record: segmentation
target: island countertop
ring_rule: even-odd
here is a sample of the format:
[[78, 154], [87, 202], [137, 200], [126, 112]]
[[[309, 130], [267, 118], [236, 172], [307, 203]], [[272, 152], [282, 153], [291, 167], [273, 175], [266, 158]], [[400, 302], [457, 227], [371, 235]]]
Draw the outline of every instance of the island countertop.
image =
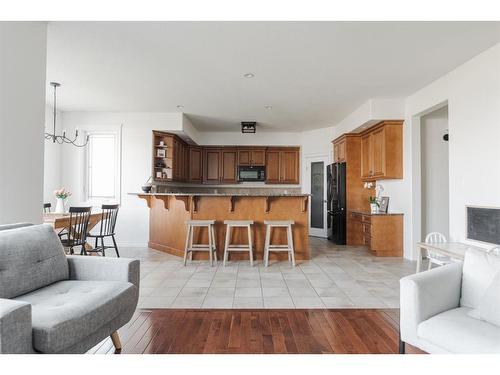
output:
[[261, 192], [255, 193], [242, 193], [238, 192], [234, 193], [224, 192], [215, 192], [211, 193], [201, 192], [173, 192], [151, 193], [138, 192], [134, 193], [128, 193], [129, 195], [146, 196], [205, 196], [226, 197], [237, 196], [246, 197], [244, 196], [253, 197], [307, 197], [311, 194], [299, 193], [265, 193]]
[[[254, 249], [254, 256], [257, 260], [263, 258], [266, 227], [264, 221], [269, 220], [291, 220], [295, 223], [292, 228], [292, 234], [296, 259], [310, 259], [310, 253], [308, 243], [309, 214], [308, 207], [310, 195], [296, 192], [259, 192], [173, 192], [151, 193], [128, 193], [145, 201], [150, 209], [149, 247], [179, 256], [183, 256], [187, 232], [186, 220], [215, 220], [214, 224], [218, 258], [222, 260], [226, 231], [225, 220], [253, 220], [252, 233]], [[271, 235], [271, 244], [286, 244], [286, 232], [280, 228], [276, 228]], [[246, 230], [236, 228], [231, 240], [235, 244], [244, 244], [247, 240]], [[195, 232], [195, 241], [199, 243], [206, 243], [208, 239], [206, 230], [198, 227]], [[248, 253], [231, 253], [231, 259], [248, 260]], [[270, 259], [287, 260], [287, 254], [283, 253], [272, 253]], [[195, 259], [205, 259], [209, 254], [198, 252], [194, 254]]]

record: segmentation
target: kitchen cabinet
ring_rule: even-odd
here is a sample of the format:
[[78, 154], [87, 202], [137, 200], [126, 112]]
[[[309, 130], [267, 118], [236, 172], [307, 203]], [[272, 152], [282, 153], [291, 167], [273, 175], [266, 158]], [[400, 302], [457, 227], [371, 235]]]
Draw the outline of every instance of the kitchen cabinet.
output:
[[221, 150], [221, 172], [220, 181], [223, 183], [237, 183], [237, 160], [238, 154], [236, 150]]
[[177, 136], [173, 134], [157, 131], [153, 131], [153, 144], [152, 167], [152, 176], [154, 181], [185, 181], [187, 178], [187, 171], [188, 167], [187, 162], [187, 146], [185, 142]]
[[203, 182], [203, 152], [202, 148], [190, 146], [189, 149], [189, 157], [188, 180], [191, 182]]
[[384, 179], [398, 179], [403, 178], [402, 139], [402, 125], [403, 121], [383, 121], [371, 128], [361, 134], [361, 176], [364, 181], [370, 181]]
[[238, 166], [265, 166], [265, 158], [266, 150], [262, 148], [262, 149], [245, 148], [243, 149], [238, 149]]
[[237, 183], [237, 178], [236, 164], [237, 162], [237, 150], [233, 149], [217, 149], [205, 148], [203, 153], [204, 165], [204, 174], [203, 183]]
[[353, 244], [366, 246], [373, 255], [380, 256], [389, 256], [402, 257], [403, 253], [403, 214], [371, 214], [351, 211], [349, 215], [352, 222], [350, 229], [351, 233], [347, 235], [353, 239]]
[[334, 151], [334, 162], [345, 162], [346, 160], [346, 142], [345, 138], [333, 143]]
[[269, 148], [266, 153], [266, 184], [298, 184], [300, 179], [299, 148]]

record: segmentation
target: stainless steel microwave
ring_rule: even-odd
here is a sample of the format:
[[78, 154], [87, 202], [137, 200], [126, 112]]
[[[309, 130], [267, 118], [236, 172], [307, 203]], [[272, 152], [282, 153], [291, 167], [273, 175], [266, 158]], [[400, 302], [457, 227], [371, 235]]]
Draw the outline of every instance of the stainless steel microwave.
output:
[[239, 167], [238, 168], [238, 180], [241, 181], [265, 181], [265, 167], [263, 166], [241, 166]]

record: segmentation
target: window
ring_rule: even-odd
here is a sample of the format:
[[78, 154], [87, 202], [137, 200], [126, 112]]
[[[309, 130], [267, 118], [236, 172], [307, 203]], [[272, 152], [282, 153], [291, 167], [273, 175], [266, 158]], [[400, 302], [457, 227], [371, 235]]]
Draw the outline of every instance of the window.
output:
[[86, 175], [86, 197], [89, 202], [94, 205], [98, 205], [108, 202], [120, 202], [120, 145], [118, 132], [98, 132], [88, 131], [89, 141], [87, 146]]

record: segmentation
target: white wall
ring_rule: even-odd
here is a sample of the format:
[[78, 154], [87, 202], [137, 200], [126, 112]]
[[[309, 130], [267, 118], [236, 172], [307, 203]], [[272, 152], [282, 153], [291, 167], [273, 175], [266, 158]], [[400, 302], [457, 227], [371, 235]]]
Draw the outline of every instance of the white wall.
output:
[[[43, 196], [44, 203], [52, 203], [54, 210], [55, 206], [55, 199], [53, 194], [54, 190], [58, 189], [62, 187], [61, 172], [61, 145], [45, 139], [44, 146], [44, 173]], [[45, 131], [51, 134], [53, 133], [53, 108], [49, 106], [46, 106], [45, 111]], [[61, 113], [58, 111], [57, 118], [57, 125], [56, 133], [61, 135], [62, 123]]]
[[[472, 205], [500, 207], [500, 43], [499, 43], [407, 98], [406, 119], [408, 125], [405, 130], [405, 179], [411, 178], [409, 187], [395, 192], [405, 205], [411, 208], [410, 239], [405, 238], [405, 255], [414, 258], [416, 253], [415, 243], [421, 237], [420, 218], [420, 194], [418, 190], [420, 185], [420, 167], [419, 140], [420, 116], [430, 110], [447, 102], [449, 114], [449, 150], [450, 240], [455, 241], [466, 241], [466, 205]], [[411, 200], [410, 191], [415, 198]]]
[[443, 139], [443, 135], [446, 134], [448, 127], [448, 108], [446, 106], [437, 110], [425, 115], [421, 119], [421, 184], [422, 210], [421, 214], [422, 224], [422, 241], [426, 234], [432, 232], [439, 232], [444, 234], [448, 239], [449, 235], [449, 153], [448, 142]]
[[[120, 245], [135, 246], [145, 246], [149, 236], [149, 211], [144, 200], [128, 195], [129, 192], [138, 192], [151, 174], [151, 152], [152, 130], [159, 130], [182, 131], [182, 113], [120, 113], [98, 112], [63, 112], [62, 119], [66, 131], [72, 134], [76, 128], [83, 130], [96, 127], [104, 129], [115, 129], [121, 125], [121, 149], [122, 153], [121, 190], [121, 205], [119, 217], [117, 223], [117, 240]], [[70, 145], [62, 145], [62, 171], [61, 176], [62, 184], [74, 192], [69, 204], [78, 204], [84, 200], [84, 184], [82, 171], [84, 164], [85, 150], [76, 148]]]
[[42, 22], [0, 22], [0, 171], [0, 224], [24, 221], [38, 223], [42, 220], [44, 154], [43, 141], [45, 106], [46, 42], [47, 25]]

